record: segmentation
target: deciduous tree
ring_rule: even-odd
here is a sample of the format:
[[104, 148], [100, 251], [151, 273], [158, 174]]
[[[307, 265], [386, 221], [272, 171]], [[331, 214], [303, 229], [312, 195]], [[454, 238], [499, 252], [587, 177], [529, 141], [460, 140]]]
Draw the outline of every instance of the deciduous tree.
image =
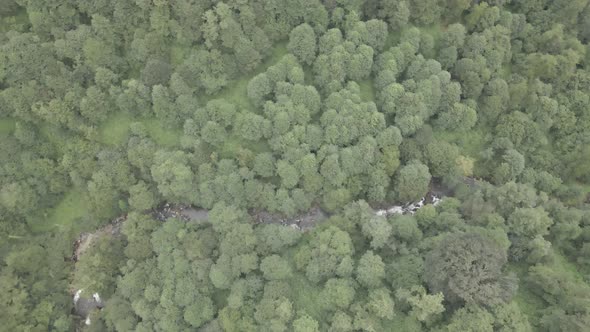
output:
[[424, 278], [432, 292], [442, 292], [446, 300], [454, 304], [460, 305], [465, 303], [488, 306], [508, 301], [514, 293], [516, 286], [513, 277], [505, 276], [502, 270], [507, 260], [506, 252], [501, 249], [492, 240], [475, 233], [448, 234], [435, 248], [430, 251], [426, 258]]

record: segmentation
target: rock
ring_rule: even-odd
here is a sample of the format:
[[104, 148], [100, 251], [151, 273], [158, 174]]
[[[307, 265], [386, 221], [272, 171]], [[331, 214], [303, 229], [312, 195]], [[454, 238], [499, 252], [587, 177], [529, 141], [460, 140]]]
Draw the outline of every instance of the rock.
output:
[[91, 298], [86, 298], [81, 296], [84, 289], [79, 289], [74, 295], [74, 313], [79, 316], [86, 319], [85, 320], [86, 325], [90, 325], [90, 321], [89, 316], [94, 310], [98, 310], [103, 309], [104, 305], [98, 293], [94, 293]]
[[82, 289], [81, 289], [77, 291], [76, 292], [73, 298], [74, 305], [75, 304], [79, 301], [81, 293], [84, 290]]
[[432, 198], [432, 205], [437, 206], [442, 200], [442, 199], [438, 197], [433, 195]]
[[386, 210], [387, 214], [403, 214], [404, 210], [403, 211], [403, 207], [399, 206], [394, 206]]
[[427, 201], [431, 201], [434, 206], [438, 205], [442, 199], [432, 194], [429, 194], [429, 198], [425, 197], [421, 198], [418, 202], [412, 203], [407, 204], [409, 205], [403, 206], [395, 205], [391, 207], [386, 209], [376, 210], [374, 212], [376, 216], [386, 216], [398, 214], [408, 214], [412, 215], [416, 213], [419, 209], [425, 206]]

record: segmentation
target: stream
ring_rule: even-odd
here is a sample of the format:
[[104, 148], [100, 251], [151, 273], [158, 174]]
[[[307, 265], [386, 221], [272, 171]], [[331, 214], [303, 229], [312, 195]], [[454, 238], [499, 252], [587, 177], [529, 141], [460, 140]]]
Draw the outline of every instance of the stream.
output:
[[[305, 212], [289, 218], [279, 214], [261, 210], [250, 210], [249, 213], [253, 218], [256, 224], [278, 224], [291, 227], [301, 231], [307, 231], [313, 228], [314, 225], [330, 217], [331, 214], [316, 206]], [[185, 221], [199, 222], [199, 223], [208, 221], [209, 210], [190, 206], [170, 204], [166, 203], [159, 208], [152, 210], [152, 215], [157, 219], [163, 222], [170, 218], [178, 218]], [[440, 196], [430, 191], [427, 195], [416, 202], [408, 203], [404, 205], [393, 205], [380, 209], [373, 209], [374, 214], [377, 216], [403, 215], [408, 214], [412, 215], [426, 204], [438, 205], [443, 200]]]
[[[315, 207], [306, 212], [290, 218], [266, 211], [248, 211], [257, 224], [280, 224], [303, 232], [307, 232], [320, 222], [330, 217], [332, 215], [318, 207]], [[209, 210], [189, 206], [166, 203], [151, 211], [153, 217], [163, 222], [170, 218], [177, 218], [189, 222], [203, 223], [208, 221]], [[428, 204], [437, 205], [442, 201], [444, 193], [431, 191], [417, 202], [408, 203], [404, 205], [393, 205], [379, 209], [373, 209], [374, 216], [385, 216], [415, 214], [419, 209]], [[84, 233], [75, 241], [72, 259], [75, 263], [85, 249], [91, 245], [92, 241], [102, 235], [116, 235], [120, 233], [121, 224], [126, 220], [126, 214], [115, 219], [111, 223], [92, 233]], [[73, 292], [74, 313], [83, 318], [86, 325], [91, 325], [89, 316], [92, 311], [103, 307], [103, 303], [98, 293], [93, 294], [91, 298], [81, 297], [82, 289]]]

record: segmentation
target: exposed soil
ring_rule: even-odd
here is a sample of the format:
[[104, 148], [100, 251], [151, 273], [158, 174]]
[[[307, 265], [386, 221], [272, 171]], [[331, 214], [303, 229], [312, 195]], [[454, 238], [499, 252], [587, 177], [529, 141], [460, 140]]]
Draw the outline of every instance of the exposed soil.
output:
[[[79, 258], [93, 243], [95, 241], [102, 236], [111, 235], [111, 236], [120, 234], [123, 222], [127, 219], [127, 214], [120, 216], [107, 225], [93, 232], [87, 232], [81, 233], [79, 237], [75, 240], [71, 260], [77, 262]], [[163, 221], [167, 220], [169, 218], [177, 218], [186, 221], [197, 221], [202, 222], [208, 220], [208, 211], [204, 209], [198, 209], [187, 206], [167, 203], [151, 211], [153, 217], [158, 220]]]
[[[127, 215], [122, 215], [103, 227], [91, 233], [86, 232], [81, 234], [78, 239], [74, 242], [74, 246], [73, 253], [71, 258], [73, 262], [77, 262], [81, 255], [92, 246], [95, 241], [104, 236], [120, 236], [122, 223], [126, 220]], [[80, 321], [78, 326], [76, 327], [76, 331], [81, 331], [83, 324], [89, 325], [90, 321], [89, 316], [92, 311], [102, 309], [104, 305], [100, 298], [92, 296], [93, 297], [80, 296], [82, 290], [75, 290], [70, 284], [70, 293], [74, 300], [74, 306], [72, 310], [72, 313], [84, 319], [84, 322]], [[74, 271], [76, 268], [76, 264], [74, 264]]]
[[116, 235], [120, 234], [121, 227], [122, 223], [127, 219], [127, 215], [122, 215], [111, 222], [107, 225], [91, 233], [86, 232], [81, 234], [78, 238], [74, 243], [74, 248], [72, 256], [72, 261], [77, 262], [80, 256], [91, 246], [94, 241], [102, 236], [107, 235]]

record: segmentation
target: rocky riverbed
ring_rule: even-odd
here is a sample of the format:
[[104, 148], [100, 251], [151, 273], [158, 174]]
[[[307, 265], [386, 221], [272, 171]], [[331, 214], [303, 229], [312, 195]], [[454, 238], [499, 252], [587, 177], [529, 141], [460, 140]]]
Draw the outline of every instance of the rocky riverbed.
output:
[[266, 211], [252, 211], [251, 214], [254, 218], [255, 222], [261, 224], [279, 224], [291, 227], [298, 230], [306, 231], [312, 228], [316, 224], [328, 218], [329, 214], [318, 207], [314, 207], [308, 211], [291, 218], [289, 218], [276, 214], [270, 213]]
[[439, 204], [443, 199], [437, 196], [437, 195], [432, 193], [428, 193], [426, 197], [421, 198], [418, 202], [410, 203], [403, 205], [393, 205], [387, 208], [383, 209], [374, 210], [376, 216], [386, 216], [398, 214], [404, 215], [405, 214], [409, 214], [413, 215], [422, 207], [427, 204], [431, 204], [435, 206]]
[[[330, 217], [329, 213], [316, 206], [306, 212], [290, 218], [274, 213], [253, 210], [249, 212], [256, 224], [279, 224], [305, 232], [311, 229], [318, 223]], [[209, 210], [185, 205], [166, 203], [150, 211], [154, 218], [163, 222], [170, 218], [177, 218], [189, 222], [208, 222]], [[122, 215], [114, 220], [109, 224], [91, 233], [83, 233], [74, 243], [72, 258], [74, 262], [78, 261], [79, 257], [91, 246], [93, 242], [101, 236], [116, 236], [120, 234], [122, 224], [126, 219], [128, 215]], [[419, 209], [428, 204], [438, 205], [442, 201], [445, 191], [437, 190], [431, 190], [427, 195], [418, 201], [400, 205], [392, 205], [372, 210], [376, 216], [385, 216], [411, 214], [415, 214]], [[71, 290], [74, 303], [74, 313], [85, 319], [85, 324], [90, 325], [89, 315], [91, 311], [102, 309], [103, 303], [99, 295], [95, 293], [90, 297], [81, 297], [83, 290]]]

